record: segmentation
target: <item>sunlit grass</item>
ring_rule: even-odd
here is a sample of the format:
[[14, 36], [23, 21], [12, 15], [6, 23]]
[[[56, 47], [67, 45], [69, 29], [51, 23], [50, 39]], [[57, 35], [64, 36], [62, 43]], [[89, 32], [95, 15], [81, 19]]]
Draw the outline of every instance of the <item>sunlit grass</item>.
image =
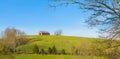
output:
[[45, 55], [31, 54], [19, 54], [21, 55], [16, 55], [10, 56], [8, 55], [2, 56], [2, 59], [105, 59], [102, 57], [90, 56], [86, 56], [72, 55]]
[[34, 41], [28, 43], [28, 44], [21, 46], [20, 46], [16, 49], [21, 49], [21, 51], [28, 53], [32, 53], [33, 46], [36, 44], [38, 45], [40, 49], [43, 48], [47, 51], [48, 48], [54, 46], [55, 45], [58, 51], [58, 52], [63, 49], [66, 49], [64, 50], [68, 53], [71, 53], [71, 49], [74, 48], [78, 48], [83, 47], [84, 44], [84, 48], [90, 49], [92, 41], [93, 41], [97, 38], [93, 38], [81, 37], [67, 36], [44, 36], [30, 35], [32, 36], [28, 36], [26, 37], [30, 39]]

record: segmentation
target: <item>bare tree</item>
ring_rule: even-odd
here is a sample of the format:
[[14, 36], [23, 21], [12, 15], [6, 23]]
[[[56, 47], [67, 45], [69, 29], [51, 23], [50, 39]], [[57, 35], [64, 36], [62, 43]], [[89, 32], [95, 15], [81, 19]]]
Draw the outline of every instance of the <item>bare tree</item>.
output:
[[[102, 54], [104, 56], [108, 59], [117, 59], [119, 57], [120, 53], [118, 48], [120, 45], [120, 43], [116, 43], [120, 41], [114, 39], [120, 39], [120, 0], [51, 0], [55, 2], [53, 6], [52, 4], [52, 7], [56, 7], [64, 5], [69, 5], [69, 4], [78, 6], [81, 9], [87, 12], [92, 12], [91, 16], [88, 18], [89, 19], [84, 21], [91, 27], [95, 27], [99, 29], [101, 34], [103, 35], [100, 35], [105, 37], [105, 39], [109, 39], [110, 40], [105, 40], [101, 42], [100, 40], [99, 44], [98, 42], [95, 42], [95, 45], [98, 44], [98, 45], [97, 46], [92, 46], [97, 50], [97, 54], [100, 55]], [[99, 45], [101, 45], [100, 49], [98, 46]], [[113, 44], [114, 43], [116, 44]]]
[[5, 54], [9, 52], [13, 52], [11, 53], [15, 52], [15, 48], [20, 45], [25, 44], [27, 41], [24, 36], [25, 35], [24, 32], [21, 31], [14, 28], [9, 28], [5, 29], [5, 31], [3, 32], [3, 36], [1, 42], [2, 50]]
[[2, 38], [3, 40], [3, 52], [5, 53], [10, 52], [14, 52], [15, 50], [16, 44], [15, 40], [16, 42], [16, 31], [13, 27], [12, 29], [8, 28], [6, 29], [5, 30]]
[[53, 6], [52, 4], [52, 7], [56, 7], [59, 6], [73, 4], [71, 5], [76, 5], [81, 9], [87, 12], [92, 12], [91, 16], [86, 21], [89, 26], [96, 27], [100, 29], [100, 32], [104, 32], [101, 34], [103, 35], [103, 33], [107, 33], [103, 36], [105, 36], [106, 34], [107, 39], [115, 39], [120, 37], [120, 0], [51, 0], [55, 2]]
[[58, 30], [54, 32], [54, 35], [59, 36], [63, 35], [62, 34], [62, 30]]

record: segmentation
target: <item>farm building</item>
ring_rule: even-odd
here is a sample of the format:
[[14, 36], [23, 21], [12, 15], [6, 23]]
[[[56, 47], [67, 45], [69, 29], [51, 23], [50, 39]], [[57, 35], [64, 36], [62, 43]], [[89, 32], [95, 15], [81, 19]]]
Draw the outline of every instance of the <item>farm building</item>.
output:
[[50, 33], [46, 31], [41, 31], [40, 30], [39, 35], [50, 35]]

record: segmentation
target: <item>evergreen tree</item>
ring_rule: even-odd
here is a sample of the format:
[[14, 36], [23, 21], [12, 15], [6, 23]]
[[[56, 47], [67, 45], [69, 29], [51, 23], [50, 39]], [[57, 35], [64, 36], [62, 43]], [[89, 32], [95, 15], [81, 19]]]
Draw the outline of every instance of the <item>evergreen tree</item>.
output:
[[57, 54], [57, 50], [55, 46], [52, 47], [52, 52], [53, 54]]
[[66, 54], [65, 49], [62, 49], [61, 52], [61, 54]]
[[39, 49], [38, 45], [34, 45], [33, 52], [33, 53], [38, 54], [39, 54]]
[[46, 54], [45, 50], [42, 48], [41, 50], [41, 54]]
[[52, 50], [49, 46], [48, 51], [49, 52], [47, 53], [52, 54]]

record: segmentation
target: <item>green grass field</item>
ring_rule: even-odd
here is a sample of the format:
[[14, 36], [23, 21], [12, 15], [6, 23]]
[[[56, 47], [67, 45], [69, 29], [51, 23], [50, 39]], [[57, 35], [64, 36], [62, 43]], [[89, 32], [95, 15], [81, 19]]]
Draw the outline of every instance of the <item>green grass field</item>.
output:
[[51, 47], [55, 45], [57, 49], [58, 53], [59, 52], [63, 49], [66, 49], [64, 50], [68, 53], [72, 53], [71, 50], [72, 52], [72, 48], [78, 48], [89, 49], [87, 50], [91, 49], [91, 45], [96, 38], [91, 38], [81, 37], [67, 36], [41, 36], [33, 35], [29, 36], [26, 36], [26, 38], [27, 38], [31, 41], [26, 44], [18, 47], [15, 49], [21, 51], [19, 52], [24, 54], [15, 54], [12, 56], [0, 56], [0, 59], [8, 59], [12, 58], [17, 59], [104, 59], [103, 57], [99, 57], [87, 56], [80, 56], [76, 55], [78, 56], [72, 55], [39, 55], [33, 54], [33, 48], [35, 44], [36, 46], [36, 43], [39, 47], [39, 49], [42, 49], [43, 48], [47, 51], [49, 47]]
[[32, 35], [34, 36], [28, 36], [26, 37], [32, 40], [32, 41], [25, 45], [21, 46], [20, 46], [16, 49], [18, 49], [22, 52], [21, 53], [23, 52], [28, 53], [33, 53], [33, 49], [32, 51], [34, 45], [37, 44], [41, 50], [41, 48], [43, 48], [47, 51], [48, 48], [54, 46], [55, 45], [58, 51], [58, 52], [62, 50], [62, 49], [66, 49], [64, 50], [68, 53], [71, 53], [71, 49], [74, 48], [83, 48], [83, 44], [84, 46], [84, 48], [89, 49], [90, 49], [92, 41], [96, 40], [94, 39], [96, 38], [88, 38], [80, 37], [66, 36], [38, 36]]
[[93, 56], [95, 57], [91, 56], [81, 56], [67, 55], [41, 55], [29, 54], [30, 55], [26, 54], [22, 54], [20, 55], [7, 56], [1, 56], [0, 58], [3, 59], [105, 59], [102, 57], [97, 57]]

